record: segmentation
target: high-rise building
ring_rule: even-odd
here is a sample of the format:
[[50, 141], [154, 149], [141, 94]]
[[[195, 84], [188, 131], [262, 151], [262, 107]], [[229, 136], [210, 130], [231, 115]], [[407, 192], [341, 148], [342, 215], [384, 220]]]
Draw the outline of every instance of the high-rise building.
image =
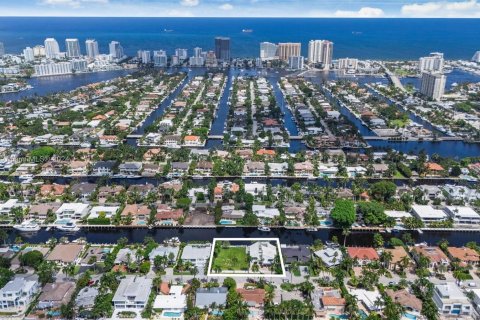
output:
[[261, 42], [260, 45], [260, 56], [261, 60], [268, 60], [275, 59], [277, 56], [277, 51], [278, 47], [276, 44], [268, 42]]
[[216, 55], [214, 51], [208, 51], [206, 54], [205, 61], [205, 65], [208, 67], [217, 67], [217, 60]]
[[304, 61], [304, 57], [302, 56], [290, 56], [288, 59], [289, 64], [289, 68], [293, 70], [299, 70], [303, 69]]
[[333, 51], [333, 42], [326, 40], [310, 40], [308, 47], [308, 59], [310, 63], [321, 63], [325, 68], [329, 68], [332, 63]]
[[476, 51], [472, 58], [472, 61], [478, 63], [480, 63], [480, 51]]
[[124, 53], [123, 48], [120, 43], [121, 42], [113, 41], [109, 43], [109, 52], [113, 59], [116, 60], [122, 59], [124, 57]]
[[444, 62], [444, 57], [443, 53], [435, 52], [429, 54], [429, 56], [425, 57], [421, 57], [419, 60], [419, 69], [420, 73], [427, 72], [438, 72], [442, 73], [443, 72]]
[[59, 45], [55, 38], [47, 38], [44, 42], [45, 50], [45, 54], [46, 58], [51, 59], [57, 58], [60, 52]]
[[197, 58], [202, 56], [202, 48], [198, 47], [195, 47], [194, 50], [194, 57], [196, 57]]
[[139, 51], [139, 53], [142, 63], [146, 64], [151, 63], [151, 52], [148, 50], [141, 50], [143, 51]]
[[87, 70], [88, 66], [87, 60], [83, 59], [74, 59], [71, 61], [72, 65], [72, 69], [76, 72], [84, 72]]
[[31, 62], [35, 60], [34, 50], [30, 47], [26, 47], [23, 51], [23, 55], [26, 62]]
[[68, 74], [72, 73], [73, 67], [71, 62], [60, 62], [56, 63], [45, 63], [37, 65], [34, 65], [34, 75], [37, 76], [44, 76], [57, 75]]
[[1, 58], [4, 54], [5, 56], [5, 48], [3, 42], [0, 42], [0, 56]]
[[350, 58], [340, 58], [342, 59], [338, 59], [338, 69], [345, 70], [356, 70], [358, 67], [358, 59]]
[[41, 45], [36, 45], [38, 46], [33, 47], [34, 55], [36, 57], [41, 57], [45, 56], [45, 47]]
[[278, 46], [277, 53], [278, 57], [282, 60], [287, 61], [290, 56], [301, 56], [301, 43], [279, 43]]
[[176, 66], [180, 64], [180, 60], [178, 56], [176, 55], [172, 55], [171, 58], [171, 66]]
[[81, 56], [80, 46], [79, 41], [78, 39], [65, 39], [67, 57], [72, 58], [77, 58]]
[[446, 76], [440, 73], [436, 72], [423, 72], [421, 78], [421, 84], [420, 93], [429, 98], [436, 101], [440, 100], [444, 93], [446, 82]]
[[89, 39], [85, 41], [86, 49], [86, 54], [88, 58], [95, 59], [99, 54], [99, 49], [98, 42], [94, 39]]
[[[166, 67], [167, 65], [168, 60], [166, 52], [167, 51], [161, 50], [157, 51], [154, 51], [153, 59], [154, 61], [154, 65], [157, 67]], [[143, 60], [143, 55], [142, 57], [142, 62]]]
[[215, 53], [216, 59], [218, 59], [222, 61], [229, 61], [231, 57], [230, 54], [230, 38], [226, 37], [216, 37], [215, 40]]
[[175, 51], [175, 56], [176, 56], [181, 60], [186, 60], [188, 57], [188, 51], [187, 49], [177, 48]]

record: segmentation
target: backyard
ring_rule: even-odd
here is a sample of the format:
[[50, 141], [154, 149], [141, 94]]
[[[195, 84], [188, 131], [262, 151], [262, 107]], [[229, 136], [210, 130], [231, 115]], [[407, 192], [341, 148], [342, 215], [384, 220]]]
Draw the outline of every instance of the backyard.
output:
[[245, 246], [231, 246], [223, 242], [217, 242], [216, 244], [212, 266], [212, 270], [216, 271], [235, 270], [239, 270], [248, 271], [249, 267], [249, 263], [247, 254]]

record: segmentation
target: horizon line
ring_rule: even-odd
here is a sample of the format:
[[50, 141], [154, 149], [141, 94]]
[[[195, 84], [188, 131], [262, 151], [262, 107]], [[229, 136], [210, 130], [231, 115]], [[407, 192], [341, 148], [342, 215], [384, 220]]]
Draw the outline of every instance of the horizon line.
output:
[[409, 17], [398, 17], [394, 16], [388, 17], [389, 16], [377, 17], [353, 17], [320, 16], [316, 17], [296, 16], [269, 16], [265, 17], [261, 16], [237, 16], [233, 17], [227, 16], [178, 16], [94, 16], [56, 15], [49, 16], [45, 15], [36, 16], [34, 15], [21, 15], [17, 16], [13, 15], [0, 15], [0, 18], [136, 18], [140, 19], [155, 18], [168, 18], [195, 19], [260, 19], [359, 19], [357, 20], [376, 19], [382, 20], [389, 19], [402, 19], [406, 20], [415, 19], [437, 19], [480, 20], [480, 17]]

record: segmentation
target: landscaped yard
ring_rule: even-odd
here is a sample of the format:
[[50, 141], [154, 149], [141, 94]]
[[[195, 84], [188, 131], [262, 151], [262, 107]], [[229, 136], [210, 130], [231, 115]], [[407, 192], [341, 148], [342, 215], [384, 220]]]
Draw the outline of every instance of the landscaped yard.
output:
[[213, 271], [238, 270], [243, 270], [247, 271], [249, 268], [248, 256], [247, 255], [245, 246], [236, 247], [230, 246], [226, 247], [220, 243], [216, 243], [216, 254], [213, 259], [212, 268]]

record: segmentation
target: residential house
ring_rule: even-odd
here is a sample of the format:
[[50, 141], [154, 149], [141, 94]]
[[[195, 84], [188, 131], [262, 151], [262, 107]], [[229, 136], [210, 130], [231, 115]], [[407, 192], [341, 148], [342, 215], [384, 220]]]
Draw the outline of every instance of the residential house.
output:
[[412, 248], [411, 252], [414, 259], [418, 264], [421, 256], [428, 258], [428, 268], [435, 269], [441, 266], [448, 267], [449, 263], [449, 260], [445, 253], [438, 247], [432, 247], [420, 245]]
[[249, 307], [261, 307], [264, 305], [265, 299], [265, 289], [259, 288], [247, 288], [249, 289], [241, 288], [237, 288], [236, 290], [237, 292], [241, 297], [244, 302], [246, 302]]
[[89, 310], [94, 307], [95, 303], [95, 300], [99, 293], [99, 291], [97, 288], [88, 286], [83, 288], [78, 292], [78, 293], [75, 299], [75, 307], [81, 309], [85, 310]]
[[146, 223], [147, 219], [149, 218], [150, 214], [151, 211], [149, 207], [145, 205], [135, 204], [127, 204], [123, 210], [121, 214], [122, 218], [127, 218], [125, 217], [131, 216], [134, 221], [138, 224], [142, 224]]
[[187, 162], [172, 162], [171, 165], [171, 170], [169, 174], [172, 177], [181, 177], [187, 174], [189, 169], [190, 164]]
[[452, 282], [446, 282], [448, 283], [438, 284], [434, 285], [434, 290], [432, 299], [437, 307], [440, 314], [446, 316], [459, 317], [466, 316], [470, 316], [473, 311], [473, 307], [471, 304], [469, 299], [456, 283]]
[[64, 264], [69, 264], [78, 261], [83, 250], [83, 245], [71, 243], [72, 244], [60, 244], [56, 245], [54, 249], [47, 255], [46, 260], [49, 261], [53, 261], [57, 263]]
[[294, 172], [295, 176], [300, 177], [308, 177], [313, 175], [313, 173], [314, 167], [312, 163], [308, 161], [304, 161], [306, 162], [296, 163], [294, 165]]
[[[161, 309], [163, 313], [167, 312], [174, 313], [183, 313], [187, 308], [187, 297], [184, 291], [183, 286], [175, 285], [168, 286], [170, 284], [163, 282], [162, 287], [161, 294], [157, 295], [153, 303], [153, 308], [157, 310]], [[179, 317], [174, 318], [181, 318], [181, 316], [177, 316]]]
[[129, 275], [122, 279], [116, 291], [112, 301], [115, 309], [124, 309], [143, 310], [147, 305], [151, 290], [153, 279], [141, 276], [135, 276]]
[[75, 160], [77, 161], [71, 161], [69, 164], [68, 173], [73, 176], [84, 176], [88, 174], [88, 162], [84, 161], [79, 161]]
[[195, 306], [202, 309], [207, 308], [214, 304], [217, 306], [225, 306], [227, 297], [228, 289], [225, 287], [213, 287], [211, 288], [201, 288], [197, 289], [195, 299]]
[[111, 160], [109, 161], [96, 161], [92, 168], [92, 175], [101, 176], [109, 176], [113, 174], [113, 170], [116, 164], [116, 161]]
[[137, 176], [141, 174], [143, 164], [140, 162], [124, 162], [126, 163], [121, 163], [119, 166], [119, 172], [121, 175], [130, 176]]
[[479, 253], [475, 250], [467, 247], [447, 247], [448, 255], [452, 261], [456, 261], [463, 265], [477, 266], [480, 265], [480, 257]]
[[277, 254], [277, 250], [276, 246], [267, 241], [258, 241], [247, 247], [247, 252], [251, 258], [251, 261], [259, 264], [263, 266], [267, 266], [272, 265]]
[[368, 247], [348, 247], [347, 249], [347, 253], [352, 259], [356, 260], [358, 265], [365, 265], [373, 261], [379, 260], [379, 257], [377, 253], [374, 248]]
[[37, 308], [40, 309], [54, 309], [59, 308], [63, 305], [68, 304], [75, 290], [75, 282], [60, 282], [48, 283], [42, 288], [41, 293], [38, 299]]
[[0, 308], [1, 312], [10, 313], [23, 314], [34, 299], [40, 287], [37, 275], [16, 275], [13, 279], [8, 282], [4, 287], [0, 289]]
[[246, 175], [253, 176], [264, 176], [265, 174], [265, 163], [263, 162], [255, 162], [251, 161], [253, 162], [247, 162], [244, 166], [244, 172]]
[[284, 262], [288, 264], [293, 263], [293, 262], [302, 264], [307, 263], [310, 259], [311, 258], [311, 254], [310, 247], [307, 245], [282, 245], [281, 248], [282, 255], [284, 259]]
[[83, 218], [88, 214], [89, 210], [89, 205], [84, 203], [64, 203], [57, 209], [56, 213], [57, 219], [61, 220], [64, 219], [68, 219], [79, 220]]
[[386, 289], [385, 292], [392, 300], [392, 302], [401, 306], [405, 308], [405, 310], [409, 312], [413, 312], [420, 315], [422, 308], [422, 301], [414, 295], [405, 289], [395, 291], [391, 289]]
[[321, 259], [322, 261], [328, 268], [339, 265], [343, 259], [343, 255], [341, 250], [339, 248], [327, 247], [325, 248], [320, 250], [314, 251], [314, 255]]
[[464, 206], [446, 206], [445, 211], [455, 224], [468, 225], [480, 225], [480, 216], [473, 208]]
[[183, 248], [181, 259], [185, 262], [189, 261], [196, 266], [203, 269], [206, 265], [209, 259], [211, 252], [212, 247], [211, 244], [188, 244]]

